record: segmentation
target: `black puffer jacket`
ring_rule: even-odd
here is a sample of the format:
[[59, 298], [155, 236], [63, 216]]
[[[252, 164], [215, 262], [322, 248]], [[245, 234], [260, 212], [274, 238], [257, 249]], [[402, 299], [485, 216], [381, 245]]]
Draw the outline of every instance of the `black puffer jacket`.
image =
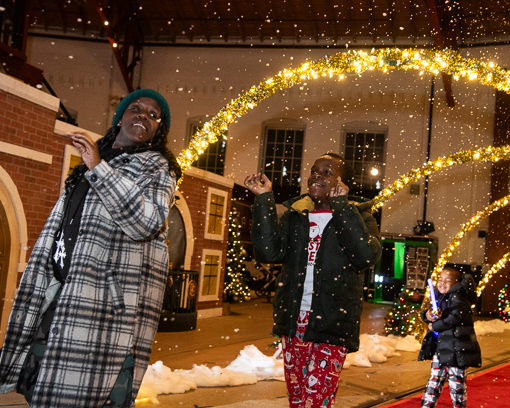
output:
[[[432, 323], [433, 330], [438, 333], [436, 355], [437, 353], [440, 365], [454, 367], [477, 367], [481, 366], [481, 353], [474, 329], [471, 305], [469, 300], [470, 294], [466, 292], [462, 284], [458, 281], [446, 294], [442, 295], [436, 289], [435, 291], [438, 302], [438, 306], [442, 311], [441, 318]], [[426, 318], [426, 310], [421, 311], [421, 318], [427, 324], [431, 322]], [[417, 360], [424, 360], [422, 350]]]
[[[328, 343], [347, 347], [351, 351], [356, 351], [359, 346], [359, 329], [363, 300], [363, 271], [377, 262], [381, 255], [381, 244], [376, 222], [370, 212], [371, 202], [349, 202], [346, 196], [330, 198], [333, 218], [325, 228], [316, 258], [314, 273], [314, 289], [308, 327], [303, 340], [321, 343]], [[282, 272], [278, 278], [276, 294], [273, 302], [274, 320], [273, 332], [278, 335], [294, 335], [296, 330], [296, 323], [302, 298], [308, 257], [309, 225], [308, 212], [314, 209], [314, 204], [311, 198], [306, 194], [284, 203], [287, 208], [278, 225], [276, 207], [272, 193], [264, 193], [256, 197], [253, 209], [252, 240], [257, 261], [264, 263], [283, 263]]]

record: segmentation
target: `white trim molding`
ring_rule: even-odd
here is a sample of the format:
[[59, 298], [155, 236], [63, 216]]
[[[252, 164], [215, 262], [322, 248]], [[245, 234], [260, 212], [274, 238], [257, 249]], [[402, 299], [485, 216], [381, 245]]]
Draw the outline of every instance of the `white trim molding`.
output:
[[59, 108], [60, 102], [59, 98], [53, 96], [24, 83], [7, 75], [0, 73], [0, 90], [10, 93], [23, 99], [34, 103], [55, 112], [57, 112]]
[[67, 123], [60, 120], [55, 120], [54, 132], [55, 134], [66, 137], [68, 133], [78, 133], [85, 132], [89, 134], [95, 142], [99, 139], [104, 136], [73, 125]]
[[189, 176], [194, 177], [216, 184], [230, 188], [233, 188], [234, 184], [234, 180], [223, 176], [218, 175], [214, 173], [199, 169], [195, 167], [189, 167], [185, 172], [185, 176]]
[[[222, 273], [222, 261], [223, 251], [219, 250], [204, 248], [202, 251], [202, 257], [200, 270], [199, 281], [199, 296], [198, 300], [199, 302], [220, 300], [220, 294], [219, 289]], [[202, 295], [204, 278], [206, 259], [206, 255], [217, 256], [218, 258], [218, 273], [216, 279], [216, 285], [215, 294], [206, 295]]]
[[[228, 202], [228, 191], [209, 187], [207, 195], [206, 212], [206, 218], [204, 236], [207, 239], [222, 241], [224, 237], [225, 226], [227, 221], [227, 211], [226, 213]], [[211, 215], [211, 200], [213, 194], [224, 198], [223, 210], [221, 217], [221, 231], [218, 233], [210, 233], [208, 232]]]
[[193, 227], [193, 223], [190, 210], [184, 197], [178, 189], [175, 193], [175, 196], [179, 198], [175, 203], [176, 208], [178, 209], [183, 221], [186, 234], [186, 248], [184, 268], [186, 270], [190, 270], [195, 241]]
[[24, 158], [48, 164], [52, 164], [53, 156], [49, 154], [44, 153], [31, 149], [21, 146], [5, 142], [0, 142], [0, 152], [1, 152], [15, 156]]

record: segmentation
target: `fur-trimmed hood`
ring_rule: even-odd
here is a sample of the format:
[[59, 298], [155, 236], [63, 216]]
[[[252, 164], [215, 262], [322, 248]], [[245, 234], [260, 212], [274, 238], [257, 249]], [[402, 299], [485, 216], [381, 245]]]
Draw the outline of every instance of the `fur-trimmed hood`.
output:
[[[305, 193], [300, 196], [287, 200], [282, 204], [288, 209], [297, 211], [301, 213], [313, 211], [315, 210], [315, 204], [309, 194]], [[369, 200], [362, 197], [354, 196], [350, 195], [348, 198], [349, 203], [355, 204], [359, 212], [365, 211], [369, 211], [374, 204], [373, 200]]]

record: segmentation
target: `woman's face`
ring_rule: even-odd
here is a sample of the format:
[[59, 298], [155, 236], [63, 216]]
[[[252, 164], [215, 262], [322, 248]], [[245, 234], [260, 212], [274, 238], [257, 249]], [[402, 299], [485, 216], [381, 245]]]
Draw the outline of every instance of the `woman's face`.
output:
[[146, 97], [142, 97], [133, 101], [126, 109], [120, 122], [121, 129], [115, 140], [114, 147], [126, 147], [144, 143], [148, 141], [152, 140], [159, 126], [161, 119], [161, 109], [158, 103], [153, 99]]

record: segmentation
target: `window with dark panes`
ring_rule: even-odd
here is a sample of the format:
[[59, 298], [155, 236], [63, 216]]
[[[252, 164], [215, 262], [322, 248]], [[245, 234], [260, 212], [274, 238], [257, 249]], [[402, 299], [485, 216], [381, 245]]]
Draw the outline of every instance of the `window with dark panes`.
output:
[[361, 190], [381, 190], [384, 176], [384, 158], [386, 133], [351, 131], [345, 131], [345, 150], [344, 157], [353, 167], [355, 171], [355, 177], [356, 189]]
[[[224, 137], [220, 136], [218, 141], [209, 145], [207, 148], [191, 166], [204, 170], [223, 176], [225, 167], [225, 158], [227, 141], [225, 131]], [[190, 134], [189, 141], [197, 131], [201, 129], [202, 126], [197, 124], [190, 124]]]
[[265, 131], [264, 146], [262, 161], [262, 170], [272, 182], [275, 195], [276, 202], [280, 203], [292, 197], [298, 196], [300, 192], [301, 170], [304, 136], [304, 129], [288, 129], [267, 127]]

